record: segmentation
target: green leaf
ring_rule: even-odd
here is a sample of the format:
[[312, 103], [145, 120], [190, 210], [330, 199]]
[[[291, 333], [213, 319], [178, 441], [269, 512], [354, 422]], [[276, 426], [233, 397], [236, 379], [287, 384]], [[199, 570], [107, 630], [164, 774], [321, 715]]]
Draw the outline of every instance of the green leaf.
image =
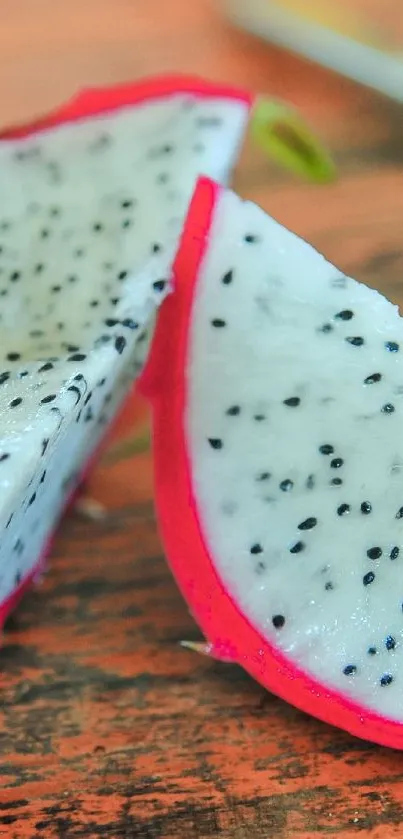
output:
[[252, 114], [250, 128], [252, 138], [265, 154], [287, 169], [314, 183], [328, 183], [336, 178], [336, 169], [332, 158], [320, 141], [306, 124], [297, 110], [284, 103], [263, 98], [258, 99]]

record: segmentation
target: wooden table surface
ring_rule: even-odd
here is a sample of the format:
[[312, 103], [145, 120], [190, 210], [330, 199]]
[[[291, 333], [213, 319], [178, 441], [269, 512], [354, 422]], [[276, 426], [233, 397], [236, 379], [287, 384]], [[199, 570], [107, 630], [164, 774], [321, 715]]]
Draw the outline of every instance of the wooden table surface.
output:
[[[382, 839], [403, 836], [403, 755], [361, 742], [309, 718], [266, 693], [237, 667], [220, 665], [179, 647], [179, 640], [200, 638], [164, 563], [153, 514], [150, 455], [129, 456], [116, 452], [105, 457], [92, 476], [86, 492], [107, 507], [104, 519], [94, 522], [73, 511], [64, 519], [53, 549], [50, 569], [41, 587], [27, 596], [7, 629], [0, 657], [0, 835], [12, 839], [90, 837], [150, 839], [186, 839], [214, 837], [225, 839], [313, 839], [318, 836]], [[321, 189], [297, 181], [249, 150], [244, 154], [236, 176], [236, 187], [317, 246], [346, 271], [382, 288], [397, 302], [403, 300], [403, 109], [335, 76], [231, 30], [206, 1], [191, 0], [2, 0], [0, 34], [0, 99], [2, 122], [29, 116], [60, 101], [83, 83], [108, 83], [162, 70], [191, 71], [273, 93], [296, 104], [326, 140], [338, 162], [339, 181]]]

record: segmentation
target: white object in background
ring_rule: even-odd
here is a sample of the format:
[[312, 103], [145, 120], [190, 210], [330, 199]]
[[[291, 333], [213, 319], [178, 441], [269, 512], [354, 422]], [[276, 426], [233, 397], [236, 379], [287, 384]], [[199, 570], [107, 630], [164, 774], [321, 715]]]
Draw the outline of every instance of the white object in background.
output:
[[[264, 0], [220, 0], [219, 6], [226, 16], [236, 27], [246, 30], [259, 37], [307, 57], [358, 82], [371, 87], [382, 93], [399, 101], [403, 102], [403, 50], [398, 50], [388, 44], [381, 46], [365, 43], [367, 33], [363, 32], [363, 40], [348, 33], [349, 15], [354, 13], [354, 3], [349, 3], [350, 9], [344, 11], [346, 26], [341, 30], [332, 27], [331, 15], [327, 24], [321, 3], [317, 5], [318, 13], [316, 21], [313, 9], [307, 14], [305, 6], [312, 7], [312, 4], [302, 3], [300, 13], [296, 9], [298, 3]], [[403, 5], [393, 3], [390, 24], [390, 40], [394, 40], [393, 35], [393, 23], [401, 24], [403, 20]], [[372, 32], [380, 23], [374, 22]], [[343, 12], [337, 8], [339, 18]], [[388, 11], [381, 5], [381, 10]]]

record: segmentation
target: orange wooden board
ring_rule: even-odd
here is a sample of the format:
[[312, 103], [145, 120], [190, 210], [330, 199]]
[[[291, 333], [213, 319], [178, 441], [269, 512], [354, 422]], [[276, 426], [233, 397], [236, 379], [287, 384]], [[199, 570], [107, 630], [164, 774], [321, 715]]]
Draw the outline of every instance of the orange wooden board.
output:
[[[106, 518], [95, 523], [71, 511], [63, 522], [53, 549], [49, 572], [40, 588], [28, 595], [8, 626], [0, 659], [0, 835], [16, 839], [69, 839], [74, 837], [120, 839], [314, 839], [319, 836], [378, 839], [403, 836], [403, 755], [363, 743], [307, 717], [263, 691], [236, 667], [221, 665], [180, 648], [179, 640], [200, 638], [165, 565], [153, 515], [150, 455], [132, 456], [116, 452], [98, 465], [86, 491], [107, 507]], [[243, 155], [235, 180], [237, 188], [319, 247], [344, 270], [384, 289], [396, 302], [403, 301], [403, 120], [401, 108], [322, 70], [232, 31], [208, 2], [146, 0], [3, 0], [0, 31], [0, 97], [2, 122], [25, 118], [58, 102], [84, 83], [107, 83], [163, 70], [193, 71], [275, 94], [296, 104], [334, 151], [341, 173], [338, 183], [321, 189], [295, 181], [248, 148]]]

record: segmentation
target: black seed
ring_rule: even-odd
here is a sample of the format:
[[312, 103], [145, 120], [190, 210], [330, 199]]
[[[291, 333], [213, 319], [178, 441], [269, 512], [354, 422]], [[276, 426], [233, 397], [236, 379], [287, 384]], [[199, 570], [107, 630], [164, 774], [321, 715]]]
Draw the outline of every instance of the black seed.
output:
[[54, 401], [56, 398], [56, 394], [50, 394], [50, 395], [43, 397], [40, 401], [41, 404], [47, 404]]
[[160, 280], [158, 280], [153, 283], [153, 287], [155, 291], [162, 292], [164, 289], [166, 285], [166, 281], [162, 279]]
[[114, 319], [110, 318], [106, 318], [104, 322], [106, 326], [111, 327], [116, 326], [119, 322], [119, 320]]
[[218, 450], [223, 448], [223, 443], [221, 439], [217, 438], [208, 438], [208, 441], [212, 449]]
[[78, 346], [74, 344], [64, 343], [63, 345], [65, 346], [67, 351], [70, 352], [76, 352], [80, 349], [79, 346]]
[[44, 265], [43, 263], [39, 263], [35, 265], [35, 273], [41, 273], [44, 269]]
[[121, 322], [123, 326], [132, 330], [134, 330], [138, 328], [139, 324], [132, 319], [130, 318], [126, 318]]
[[376, 647], [372, 646], [370, 646], [367, 651], [368, 654], [372, 656], [376, 655], [377, 654], [377, 650]]
[[7, 371], [0, 374], [0, 385], [4, 384], [5, 382], [9, 380], [10, 376], [10, 373]]
[[387, 351], [392, 352], [398, 352], [399, 350], [399, 344], [395, 342], [391, 341], [387, 341], [389, 342], [385, 342], [385, 347]]
[[259, 482], [265, 481], [270, 479], [271, 477], [271, 473], [266, 471], [259, 474], [256, 479]]
[[306, 488], [309, 489], [313, 489], [315, 485], [315, 477], [312, 473], [311, 475], [309, 475], [306, 481]]
[[11, 361], [16, 361], [20, 359], [21, 357], [20, 353], [15, 352], [11, 352], [6, 355], [7, 359]]
[[38, 370], [38, 372], [45, 372], [50, 370], [53, 369], [53, 365], [54, 366], [52, 362], [47, 362], [41, 366]]
[[104, 377], [97, 382], [97, 386], [99, 387], [103, 387], [106, 382], [106, 380]]
[[381, 409], [381, 412], [388, 414], [394, 413], [395, 409], [394, 405], [390, 403], [387, 403], [383, 405]]
[[128, 276], [128, 272], [124, 270], [118, 273], [118, 278], [119, 280], [123, 280]]
[[403, 507], [400, 507], [396, 514], [396, 519], [399, 519], [403, 517]]
[[77, 276], [75, 275], [69, 275], [67, 279], [68, 279], [68, 282], [72, 284], [76, 282], [77, 280]]
[[339, 320], [346, 321], [350, 320], [353, 318], [354, 314], [351, 310], [342, 310], [335, 315], [335, 318]]
[[362, 337], [358, 336], [353, 336], [355, 337], [347, 337], [345, 340], [352, 345], [358, 347], [363, 345], [364, 344], [364, 340]]
[[396, 645], [396, 641], [394, 637], [390, 635], [386, 637], [385, 642], [385, 646], [388, 651], [395, 649]]
[[20, 397], [16, 397], [9, 403], [9, 407], [12, 408], [19, 406], [22, 402], [22, 398]]
[[357, 670], [357, 666], [352, 664], [348, 664], [343, 670], [344, 675], [348, 676], [356, 674]]
[[122, 223], [122, 228], [127, 229], [132, 225], [132, 220], [130, 219], [125, 219]]
[[366, 551], [368, 558], [372, 560], [376, 560], [382, 556], [382, 549], [379, 547], [373, 547], [369, 549]]
[[370, 375], [364, 379], [364, 385], [368, 385], [379, 382], [383, 376], [379, 373], [375, 373]]
[[295, 407], [299, 405], [301, 401], [299, 397], [291, 397], [284, 400], [283, 404], [290, 407]]
[[121, 202], [121, 208], [124, 209], [128, 209], [132, 207], [133, 205], [133, 201], [131, 200], [124, 200], [122, 201]]
[[93, 412], [91, 406], [89, 406], [86, 413], [84, 420], [86, 422], [87, 422], [91, 421], [94, 417]]
[[330, 581], [325, 584], [325, 590], [328, 591], [333, 590], [334, 588], [334, 584]]
[[333, 326], [329, 323], [325, 323], [320, 327], [319, 331], [325, 334], [327, 334], [333, 331]]
[[94, 232], [101, 232], [103, 228], [103, 225], [100, 223], [98, 222], [94, 224], [93, 227]]
[[346, 503], [342, 503], [337, 509], [337, 514], [340, 516], [342, 516], [350, 512], [350, 505]]
[[15, 282], [19, 280], [21, 276], [20, 272], [18, 271], [13, 271], [10, 275], [10, 280], [11, 282]]
[[4, 462], [5, 460], [9, 459], [10, 455], [9, 453], [2, 453], [0, 456], [0, 462]]
[[334, 448], [332, 445], [328, 444], [324, 444], [319, 447], [319, 452], [324, 455], [329, 455], [334, 453]]
[[366, 586], [370, 584], [374, 581], [375, 577], [375, 575], [373, 572], [369, 572], [365, 574], [363, 578], [363, 582], [364, 586]]
[[59, 285], [55, 285], [54, 287], [53, 285], [51, 289], [52, 293], [57, 293], [61, 291], [61, 286]]
[[28, 506], [31, 506], [34, 502], [36, 498], [36, 493], [34, 492], [30, 498], [28, 504]]
[[317, 524], [317, 519], [314, 517], [308, 517], [307, 519], [302, 522], [298, 525], [298, 529], [302, 531], [309, 530], [313, 529]]
[[255, 415], [254, 416], [254, 420], [258, 422], [261, 422], [265, 420], [266, 418], [267, 417], [263, 414], [257, 414]]
[[282, 628], [285, 624], [285, 617], [280, 614], [272, 616], [272, 620], [273, 626], [277, 629], [278, 629]]
[[86, 359], [86, 354], [80, 353], [75, 353], [67, 358], [68, 361], [73, 362], [78, 361], [82, 361]]
[[240, 406], [236, 405], [234, 405], [232, 406], [226, 410], [226, 414], [230, 416], [237, 416], [240, 414], [241, 410]]
[[225, 285], [228, 285], [232, 283], [233, 279], [233, 270], [231, 269], [223, 275], [222, 279], [222, 283]]
[[260, 554], [263, 552], [263, 548], [262, 547], [259, 543], [256, 543], [252, 545], [250, 549], [250, 553], [254, 555]]
[[79, 248], [75, 250], [74, 255], [78, 258], [80, 258], [85, 255], [83, 254], [85, 253], [83, 248]]
[[252, 234], [248, 234], [244, 236], [244, 241], [247, 243], [256, 243], [258, 240], [258, 236]]
[[361, 503], [361, 507], [360, 507], [362, 514], [366, 515], [370, 514], [372, 510], [372, 506], [370, 502], [366, 501], [365, 501]]
[[[221, 126], [223, 121], [221, 117], [215, 116], [200, 116], [197, 120], [197, 124], [201, 127], [217, 127]], [[189, 104], [187, 107], [189, 107], [190, 103]]]
[[81, 393], [79, 389], [76, 385], [71, 385], [66, 389], [70, 392], [74, 393], [76, 396], [76, 400], [75, 405], [76, 403], [77, 405], [81, 398]]
[[49, 439], [48, 438], [42, 440], [42, 448], [41, 455], [43, 456], [45, 453], [49, 443]]
[[394, 546], [391, 550], [389, 556], [391, 560], [395, 560], [399, 555], [399, 548], [396, 546]]
[[52, 207], [50, 210], [50, 213], [51, 217], [58, 217], [60, 214], [60, 208], [56, 207]]
[[305, 546], [305, 544], [301, 541], [297, 541], [289, 550], [290, 553], [295, 554], [300, 552], [304, 550]]
[[29, 375], [29, 371], [25, 370], [24, 371], [20, 371], [18, 374], [19, 378], [23, 378]]
[[162, 247], [159, 243], [154, 243], [152, 246], [152, 253], [157, 253], [161, 251]]
[[331, 468], [337, 469], [341, 467], [342, 466], [344, 462], [342, 458], [338, 457], [333, 459], [332, 460], [330, 464]]
[[216, 319], [212, 319], [211, 324], [213, 327], [218, 328], [222, 328], [226, 326], [226, 321], [222, 319], [218, 318], [214, 318]]
[[42, 337], [44, 334], [43, 330], [35, 329], [36, 330], [31, 330], [29, 333], [30, 337], [36, 338], [38, 337]]
[[92, 392], [90, 391], [87, 395], [84, 401], [84, 406], [86, 406], [92, 397]]
[[99, 300], [95, 299], [95, 300], [90, 301], [90, 306], [93, 307], [97, 307], [99, 304]]
[[294, 485], [293, 481], [289, 479], [284, 479], [286, 480], [281, 481], [280, 486], [279, 484], [280, 489], [284, 492], [288, 492], [291, 491]]
[[126, 345], [126, 340], [127, 339], [122, 336], [118, 336], [115, 340], [114, 344], [116, 351], [121, 355]]
[[14, 514], [13, 513], [9, 516], [8, 520], [6, 524], [6, 528], [8, 528], [11, 523], [11, 522], [13, 518]]
[[120, 299], [119, 297], [113, 297], [115, 298], [111, 298], [110, 301], [112, 305], [117, 305]]
[[42, 239], [43, 238], [44, 239], [49, 237], [49, 230], [45, 228], [41, 231], [40, 235]]
[[387, 686], [391, 684], [393, 680], [393, 676], [391, 674], [387, 673], [383, 674], [380, 680], [380, 685], [383, 686]]

